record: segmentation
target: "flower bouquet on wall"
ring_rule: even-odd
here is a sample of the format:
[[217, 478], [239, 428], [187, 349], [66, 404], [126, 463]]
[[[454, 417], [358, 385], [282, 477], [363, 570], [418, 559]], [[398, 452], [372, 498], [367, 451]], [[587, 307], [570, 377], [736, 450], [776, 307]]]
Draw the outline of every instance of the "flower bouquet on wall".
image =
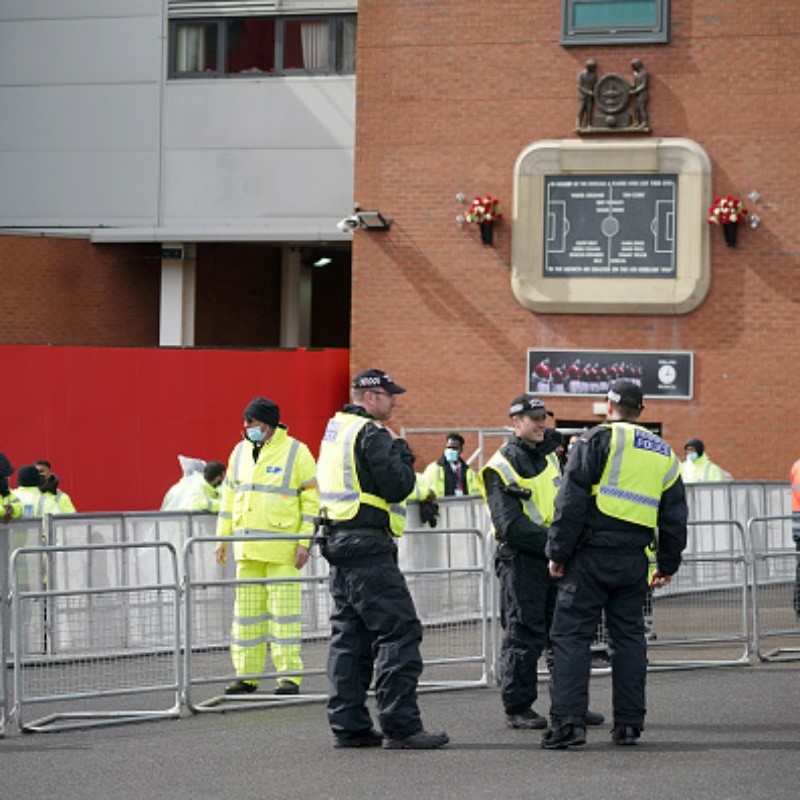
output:
[[746, 221], [748, 212], [741, 199], [732, 195], [714, 197], [715, 198], [708, 212], [707, 223], [723, 227], [726, 245], [736, 247], [736, 235], [738, 226]]
[[479, 225], [481, 234], [481, 239], [484, 245], [491, 245], [493, 238], [493, 230], [495, 221], [502, 219], [502, 214], [499, 208], [499, 200], [489, 195], [482, 196], [476, 196], [472, 201], [470, 206], [465, 215], [466, 222]]

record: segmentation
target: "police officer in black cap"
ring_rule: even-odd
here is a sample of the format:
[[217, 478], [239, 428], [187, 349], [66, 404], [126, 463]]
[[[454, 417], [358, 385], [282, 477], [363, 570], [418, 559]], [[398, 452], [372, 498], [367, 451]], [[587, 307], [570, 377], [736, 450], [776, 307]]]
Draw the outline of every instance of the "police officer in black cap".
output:
[[[547, 643], [547, 635], [554, 597], [554, 587], [548, 572], [544, 550], [548, 527], [553, 518], [554, 504], [561, 473], [560, 463], [555, 451], [562, 440], [561, 434], [547, 424], [548, 411], [540, 399], [532, 395], [523, 395], [513, 400], [508, 411], [515, 434], [492, 456], [482, 471], [484, 497], [488, 504], [496, 540], [495, 570], [500, 583], [501, 619], [504, 635], [501, 647], [501, 695], [508, 728], [539, 729], [546, 727], [546, 719], [531, 708], [537, 697], [537, 663]], [[602, 724], [603, 716], [592, 713], [593, 724]]]
[[[317, 474], [321, 505], [326, 513], [328, 533], [322, 551], [330, 566], [330, 588], [334, 603], [328, 667], [329, 682], [328, 719], [338, 747], [381, 747], [389, 749], [437, 749], [450, 741], [445, 733], [429, 733], [423, 727], [417, 700], [417, 685], [423, 666], [420, 651], [422, 628], [403, 575], [398, 568], [395, 536], [402, 532], [391, 527], [392, 505], [403, 503], [415, 486], [414, 456], [406, 442], [386, 426], [402, 388], [380, 369], [361, 371], [353, 380], [350, 402], [329, 421], [320, 447]], [[381, 733], [374, 728], [365, 699], [375, 670], [375, 696]]]
[[569, 458], [556, 501], [555, 517], [548, 534], [549, 573], [560, 582], [550, 636], [554, 652], [554, 675], [551, 690], [551, 728], [543, 735], [542, 748], [561, 749], [584, 744], [591, 656], [590, 647], [603, 608], [612, 642], [613, 744], [634, 746], [644, 726], [647, 656], [642, 610], [647, 589], [648, 559], [644, 550], [657, 534], [657, 569], [651, 580], [652, 587], [666, 586], [681, 563], [681, 554], [686, 545], [688, 512], [678, 459], [666, 441], [635, 423], [644, 407], [642, 390], [631, 381], [615, 380], [607, 394], [607, 420], [581, 436]]

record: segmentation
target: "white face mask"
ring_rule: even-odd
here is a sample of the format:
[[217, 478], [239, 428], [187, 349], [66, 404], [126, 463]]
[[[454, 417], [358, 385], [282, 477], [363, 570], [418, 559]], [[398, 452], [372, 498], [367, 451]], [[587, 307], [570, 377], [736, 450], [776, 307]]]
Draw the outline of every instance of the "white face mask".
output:
[[691, 452], [686, 454], [688, 455], [686, 456], [688, 461], [693, 462], [697, 460], [699, 456], [700, 455], [696, 452]]

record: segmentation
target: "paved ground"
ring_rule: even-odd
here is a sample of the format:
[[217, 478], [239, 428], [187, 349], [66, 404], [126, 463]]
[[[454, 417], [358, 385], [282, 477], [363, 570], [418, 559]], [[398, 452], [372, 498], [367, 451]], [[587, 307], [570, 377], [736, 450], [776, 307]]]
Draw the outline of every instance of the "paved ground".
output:
[[[542, 751], [539, 746], [540, 733], [505, 729], [496, 688], [474, 689], [421, 695], [422, 712], [428, 729], [449, 731], [453, 744], [440, 752], [334, 750], [321, 703], [194, 716], [173, 720], [55, 733], [18, 734], [13, 727], [0, 742], [0, 797], [42, 799], [225, 798], [244, 800], [251, 798], [459, 798], [547, 798], [638, 800], [657, 798], [686, 798], [795, 800], [800, 793], [800, 664], [778, 664], [651, 673], [648, 680], [649, 716], [639, 747], [612, 747], [607, 726], [591, 730], [586, 747], [568, 752]], [[610, 715], [610, 679], [603, 675], [592, 678], [592, 708]], [[547, 693], [545, 688], [538, 709], [546, 712]]]

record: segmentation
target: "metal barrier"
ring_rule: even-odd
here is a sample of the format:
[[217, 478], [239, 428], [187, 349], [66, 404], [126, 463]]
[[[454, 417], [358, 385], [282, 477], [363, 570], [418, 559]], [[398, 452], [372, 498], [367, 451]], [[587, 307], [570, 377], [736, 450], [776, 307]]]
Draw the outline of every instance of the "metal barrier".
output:
[[[755, 517], [748, 520], [748, 538], [751, 543], [754, 565], [753, 613], [754, 643], [756, 654], [761, 661], [771, 662], [800, 660], [800, 614], [794, 607], [794, 594], [796, 590], [797, 562], [800, 557], [794, 545], [791, 533], [791, 514]], [[766, 651], [766, 640], [777, 640], [773, 648]]]
[[[23, 722], [21, 713], [33, 704], [90, 703], [125, 694], [178, 693], [178, 701], [166, 710], [141, 711], [148, 716], [174, 716], [181, 699], [193, 711], [275, 704], [275, 695], [255, 694], [242, 701], [219, 696], [220, 685], [233, 677], [229, 652], [231, 615], [236, 584], [234, 559], [223, 569], [213, 559], [215, 516], [171, 511], [128, 514], [87, 514], [16, 520], [0, 529], [0, 664], [5, 665], [0, 683], [0, 736], [15, 716], [24, 730], [53, 729], [52, 723], [71, 721], [66, 727], [134, 721], [140, 712], [94, 710], [78, 716]], [[753, 648], [763, 661], [793, 660], [798, 632], [790, 619], [793, 553], [789, 530], [789, 492], [787, 483], [734, 483], [689, 485], [690, 535], [683, 566], [669, 587], [655, 592], [653, 613], [656, 638], [649, 642], [650, 667], [658, 669], [749, 663]], [[496, 677], [500, 630], [489, 515], [481, 497], [441, 498], [439, 524], [433, 529], [422, 525], [417, 504], [409, 504], [407, 534], [398, 542], [399, 559], [424, 626], [422, 692], [486, 684]], [[326, 668], [330, 603], [326, 562], [315, 555], [296, 582], [302, 585], [303, 695], [279, 698], [279, 703], [317, 701], [327, 695]], [[179, 665], [169, 679], [125, 682], [139, 661], [168, 664], [177, 657]], [[86, 671], [82, 685], [61, 686], [68, 676]], [[122, 685], [108, 687], [109, 675], [119, 675]], [[766, 639], [777, 640], [777, 650], [765, 650]], [[273, 679], [275, 672], [263, 672], [258, 678]]]
[[[12, 553], [10, 563], [14, 668], [14, 715], [22, 731], [51, 731], [180, 716], [180, 610], [177, 554], [170, 543], [113, 543], [19, 548]], [[153, 696], [155, 705], [159, 694], [173, 698], [168, 708], [113, 708], [115, 698], [143, 695]], [[171, 561], [170, 578], [154, 583], [142, 580], [144, 562], [149, 558], [159, 560], [164, 551]], [[44, 628], [43, 647], [30, 651], [25, 644], [35, 639], [27, 631], [43, 620]], [[28, 723], [24, 718], [28, 705], [46, 705], [52, 713]], [[174, 610], [168, 624], [151, 610], [160, 608], [166, 598]], [[81, 707], [76, 711], [61, 710], [64, 704]], [[30, 580], [43, 569], [43, 581]]]
[[[303, 575], [293, 578], [246, 580], [202, 573], [213, 558], [213, 549], [219, 539], [199, 537], [188, 540], [184, 548], [184, 609], [185, 631], [184, 669], [184, 701], [192, 713], [235, 710], [324, 700], [327, 696], [326, 668], [328, 651], [331, 600], [327, 585], [328, 566], [320, 557], [312, 558]], [[480, 531], [467, 529], [439, 528], [433, 531], [409, 531], [400, 541], [399, 558], [425, 632], [422, 647], [425, 678], [419, 685], [419, 692], [487, 685], [488, 665], [488, 617], [485, 606], [486, 588]], [[235, 590], [248, 583], [279, 591], [282, 585], [299, 584], [301, 588], [302, 670], [282, 674], [267, 668], [260, 672], [234, 675], [228, 650], [229, 636], [222, 644], [208, 632], [230, 628]], [[276, 695], [262, 691], [241, 695], [226, 695], [220, 692], [222, 685], [237, 678], [260, 683], [286, 677], [300, 678], [304, 692], [292, 696]], [[255, 537], [233, 536], [229, 541], [296, 540], [304, 537], [275, 535]], [[426, 537], [417, 547], [409, 543], [418, 536]], [[478, 665], [476, 676], [470, 673], [470, 665]], [[211, 688], [204, 698], [201, 687]]]

